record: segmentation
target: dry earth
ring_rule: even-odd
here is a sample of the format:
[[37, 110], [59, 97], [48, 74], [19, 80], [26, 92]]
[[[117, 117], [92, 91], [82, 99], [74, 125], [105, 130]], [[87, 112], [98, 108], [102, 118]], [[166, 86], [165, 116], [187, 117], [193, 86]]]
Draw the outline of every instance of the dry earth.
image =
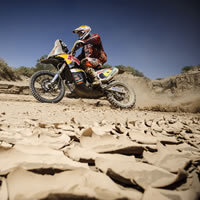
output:
[[41, 199], [45, 200], [66, 199], [97, 199], [108, 200], [113, 199], [148, 200], [156, 199], [163, 200], [171, 199], [184, 200], [200, 200], [200, 114], [172, 112], [156, 112], [138, 109], [142, 104], [138, 103], [135, 109], [127, 110], [113, 109], [106, 100], [69, 99], [65, 98], [58, 104], [46, 104], [38, 102], [30, 95], [0, 94], [0, 200], [32, 200]]

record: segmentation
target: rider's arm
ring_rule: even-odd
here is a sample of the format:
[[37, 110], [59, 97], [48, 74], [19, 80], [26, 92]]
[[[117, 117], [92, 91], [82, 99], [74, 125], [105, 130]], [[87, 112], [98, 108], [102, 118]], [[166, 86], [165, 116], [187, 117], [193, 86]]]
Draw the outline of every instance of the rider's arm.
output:
[[82, 40], [77, 40], [76, 43], [77, 43], [76, 46], [76, 50], [77, 50], [82, 47], [83, 47], [84, 43], [84, 41]]
[[90, 44], [97, 45], [101, 43], [101, 40], [99, 35], [98, 34], [94, 34], [88, 39], [82, 41], [84, 41], [84, 45]]
[[81, 61], [84, 57], [85, 59], [85, 53], [83, 49], [82, 50], [81, 54], [76, 58], [79, 59]]

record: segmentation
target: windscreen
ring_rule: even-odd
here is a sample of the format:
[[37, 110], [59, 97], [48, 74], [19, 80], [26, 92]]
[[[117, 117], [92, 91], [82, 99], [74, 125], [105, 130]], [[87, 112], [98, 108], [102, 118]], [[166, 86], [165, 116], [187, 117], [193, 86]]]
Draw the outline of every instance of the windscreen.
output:
[[52, 56], [53, 56], [66, 53], [67, 52], [64, 52], [62, 47], [61, 42], [60, 40], [56, 40], [53, 48], [50, 53], [49, 52], [48, 58]]

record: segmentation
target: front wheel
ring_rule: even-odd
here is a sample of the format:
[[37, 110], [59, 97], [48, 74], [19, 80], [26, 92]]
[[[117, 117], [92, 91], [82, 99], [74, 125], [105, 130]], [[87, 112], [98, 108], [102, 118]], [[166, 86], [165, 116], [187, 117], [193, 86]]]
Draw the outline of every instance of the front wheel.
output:
[[136, 101], [136, 95], [134, 89], [129, 87], [125, 84], [119, 81], [113, 81], [109, 86], [109, 88], [107, 92], [107, 98], [110, 103], [114, 106], [118, 108], [131, 108], [135, 105]]
[[39, 101], [43, 103], [56, 103], [58, 102], [64, 97], [65, 93], [65, 87], [63, 81], [63, 80], [58, 77], [52, 84], [51, 82], [52, 80], [55, 75], [53, 72], [43, 70], [41, 71], [35, 72], [31, 78], [30, 83], [30, 89], [32, 93], [33, 96]]

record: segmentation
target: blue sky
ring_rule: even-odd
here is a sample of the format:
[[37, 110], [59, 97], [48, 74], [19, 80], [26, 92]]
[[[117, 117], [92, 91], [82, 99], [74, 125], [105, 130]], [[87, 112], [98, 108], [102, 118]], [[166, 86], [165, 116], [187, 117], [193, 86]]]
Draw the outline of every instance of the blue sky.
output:
[[72, 30], [83, 24], [91, 26], [93, 33], [100, 33], [104, 48], [108, 56], [107, 64], [116, 65], [121, 65], [131, 66], [142, 72], [148, 77], [153, 79], [166, 77], [180, 73], [182, 67], [189, 65], [193, 65], [200, 64], [200, 0], [107, 0], [95, 1], [87, 0], [81, 1], [59, 0], [0, 0], [0, 58], [3, 58], [11, 67], [28, 66], [34, 66], [39, 58], [44, 55], [49, 53], [56, 39], [61, 39], [71, 48], [77, 36], [72, 33]]

